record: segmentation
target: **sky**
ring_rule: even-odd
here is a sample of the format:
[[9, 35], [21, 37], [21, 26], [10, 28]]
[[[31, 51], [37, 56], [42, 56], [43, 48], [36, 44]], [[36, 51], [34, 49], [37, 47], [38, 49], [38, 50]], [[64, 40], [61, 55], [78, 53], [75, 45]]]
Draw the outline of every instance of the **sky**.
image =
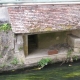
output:
[[76, 1], [74, 2], [80, 1], [80, 0], [0, 0], [0, 3], [11, 2], [65, 2], [65, 1], [67, 2], [72, 1], [70, 2]]

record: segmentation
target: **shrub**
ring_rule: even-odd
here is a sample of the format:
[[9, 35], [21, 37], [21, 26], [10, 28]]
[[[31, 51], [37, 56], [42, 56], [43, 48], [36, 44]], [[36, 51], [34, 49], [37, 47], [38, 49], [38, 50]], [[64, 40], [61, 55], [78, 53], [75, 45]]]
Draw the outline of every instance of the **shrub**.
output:
[[67, 56], [68, 58], [72, 56], [71, 55], [73, 51], [72, 49], [69, 49], [67, 53]]
[[11, 64], [17, 65], [19, 62], [19, 60], [15, 57], [11, 62]]
[[42, 68], [46, 65], [50, 63], [52, 60], [51, 58], [42, 58], [38, 63], [38, 65]]

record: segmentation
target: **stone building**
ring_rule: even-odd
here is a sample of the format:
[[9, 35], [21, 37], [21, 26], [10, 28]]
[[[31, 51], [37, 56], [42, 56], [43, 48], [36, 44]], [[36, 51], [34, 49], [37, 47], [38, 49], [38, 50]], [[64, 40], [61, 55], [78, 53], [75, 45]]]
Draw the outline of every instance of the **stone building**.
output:
[[[64, 54], [65, 53], [64, 51], [66, 46], [70, 47], [73, 49], [74, 55], [80, 55], [76, 53], [79, 53], [80, 53], [80, 33], [79, 35], [80, 29], [80, 4], [79, 4], [75, 2], [74, 4], [65, 4], [45, 3], [40, 4], [42, 3], [30, 4], [32, 3], [21, 4], [3, 5], [4, 6], [5, 6], [8, 12], [9, 19], [9, 23], [11, 24], [12, 31], [7, 32], [9, 33], [1, 32], [0, 37], [0, 45], [1, 48], [0, 52], [2, 53], [6, 53], [2, 51], [5, 51], [9, 53], [8, 56], [10, 55], [16, 56], [19, 61], [22, 62], [28, 66], [28, 64], [32, 64], [37, 62], [42, 58], [48, 57], [53, 58], [57, 56], [59, 60], [65, 57]], [[63, 45], [61, 46], [59, 46], [59, 48], [61, 47], [62, 51], [60, 51], [57, 49], [58, 44]], [[6, 61], [9, 58], [9, 57], [7, 57]], [[64, 45], [65, 43], [67, 45], [65, 46]], [[54, 54], [54, 53], [58, 53], [59, 54]], [[57, 46], [55, 46], [56, 44]], [[7, 50], [6, 48], [7, 46]], [[32, 58], [31, 56], [32, 54]]]

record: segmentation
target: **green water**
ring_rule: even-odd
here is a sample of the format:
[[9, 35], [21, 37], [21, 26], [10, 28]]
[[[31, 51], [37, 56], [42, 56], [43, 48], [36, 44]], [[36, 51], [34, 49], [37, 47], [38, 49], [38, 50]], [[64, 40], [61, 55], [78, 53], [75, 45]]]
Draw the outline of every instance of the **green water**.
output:
[[[52, 65], [47, 66], [41, 70], [39, 70], [25, 69], [24, 71], [20, 71], [17, 73], [12, 72], [12, 73], [5, 74], [1, 74], [0, 76], [0, 80], [80, 80], [80, 62], [79, 61], [74, 63], [62, 64], [64, 65], [60, 66], [60, 63]], [[73, 65], [71, 66], [69, 66], [69, 64]]]

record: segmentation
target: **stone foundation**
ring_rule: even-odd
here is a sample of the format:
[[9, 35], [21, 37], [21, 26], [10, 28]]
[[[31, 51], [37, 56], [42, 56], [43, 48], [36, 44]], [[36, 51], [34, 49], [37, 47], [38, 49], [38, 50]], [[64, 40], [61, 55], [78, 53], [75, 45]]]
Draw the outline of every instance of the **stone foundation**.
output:
[[2, 68], [2, 67], [7, 65], [8, 66], [12, 66], [16, 64], [20, 64], [25, 63], [25, 57], [23, 47], [23, 39], [22, 35], [16, 35], [11, 31], [5, 32], [1, 31], [0, 34], [0, 68]]
[[[7, 70], [16, 69], [26, 67], [34, 66], [36, 64], [37, 66], [37, 62], [41, 60], [40, 59], [44, 58], [49, 57], [57, 61], [55, 61], [55, 62], [64, 60], [62, 59], [65, 58], [64, 59], [67, 58], [67, 50], [65, 54], [63, 52], [62, 50], [62, 53], [60, 53], [60, 50], [58, 54], [52, 54], [51, 52], [51, 56], [50, 54], [49, 56], [47, 51], [46, 53], [47, 55], [45, 56], [39, 57], [41, 56], [36, 57], [32, 58], [34, 57], [28, 58], [28, 35], [26, 34], [15, 34], [11, 31], [8, 32], [0, 32], [0, 70], [4, 71]], [[74, 51], [74, 55], [72, 56], [78, 55], [76, 56], [80, 56], [79, 54], [76, 54], [80, 52], [80, 38], [78, 36], [71, 34], [72, 35], [67, 35], [71, 33], [71, 30], [69, 33], [69, 31], [67, 32], [61, 32], [55, 33], [55, 36], [54, 33], [49, 33], [48, 35], [46, 34], [47, 35], [41, 34], [39, 34], [38, 39], [39, 42], [38, 42], [38, 49], [41, 49], [42, 47], [43, 50], [47, 48], [48, 47], [49, 49], [49, 46], [55, 44], [53, 43], [57, 44], [62, 43], [60, 44], [64, 43], [67, 43], [67, 39], [68, 40], [68, 44], [72, 47]], [[16, 63], [16, 58], [17, 58], [18, 62], [16, 64], [15, 61]], [[50, 42], [52, 39], [53, 41], [50, 44]], [[41, 43], [42, 43], [44, 44], [42, 45]], [[30, 56], [32, 54], [31, 52]], [[66, 56], [64, 58], [64, 56], [64, 55]], [[62, 48], [63, 49], [64, 51], [64, 48]], [[41, 42], [40, 44], [39, 43], [40, 42]], [[46, 43], [46, 47], [45, 45]], [[40, 36], [41, 35], [43, 36]], [[44, 48], [43, 46], [44, 45]], [[57, 57], [57, 60], [56, 59]]]

